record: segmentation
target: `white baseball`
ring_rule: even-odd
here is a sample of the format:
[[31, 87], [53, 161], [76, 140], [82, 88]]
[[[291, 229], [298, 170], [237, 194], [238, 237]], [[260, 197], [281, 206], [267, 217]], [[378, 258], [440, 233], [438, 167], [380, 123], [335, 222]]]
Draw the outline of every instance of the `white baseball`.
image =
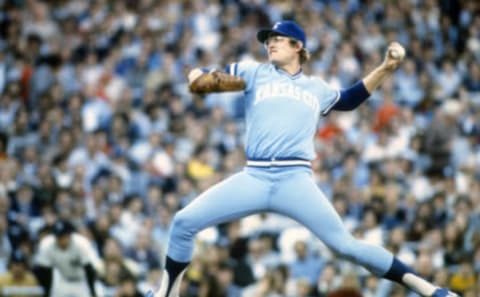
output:
[[395, 48], [391, 48], [389, 52], [391, 57], [395, 59], [403, 59], [403, 58], [405, 55], [405, 50], [401, 47], [397, 47]]

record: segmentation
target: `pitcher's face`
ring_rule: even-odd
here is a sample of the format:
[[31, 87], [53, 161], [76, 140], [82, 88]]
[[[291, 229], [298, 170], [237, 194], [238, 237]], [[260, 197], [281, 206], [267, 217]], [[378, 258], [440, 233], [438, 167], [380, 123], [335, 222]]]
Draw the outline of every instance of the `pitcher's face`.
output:
[[293, 61], [298, 55], [298, 53], [301, 48], [301, 43], [293, 41], [288, 37], [277, 35], [273, 35], [268, 38], [264, 43], [267, 50], [269, 61], [274, 64], [279, 65], [284, 65], [289, 63]]

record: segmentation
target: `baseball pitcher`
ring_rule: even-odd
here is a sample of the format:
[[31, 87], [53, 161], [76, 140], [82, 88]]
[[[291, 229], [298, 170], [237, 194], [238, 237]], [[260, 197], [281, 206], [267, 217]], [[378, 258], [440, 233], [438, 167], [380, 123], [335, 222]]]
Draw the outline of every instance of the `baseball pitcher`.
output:
[[304, 225], [337, 254], [363, 266], [376, 275], [402, 284], [424, 296], [441, 297], [458, 296], [444, 288], [439, 288], [423, 279], [382, 247], [370, 245], [356, 239], [348, 233], [339, 216], [320, 189], [315, 184], [310, 163], [315, 157], [313, 140], [319, 116], [325, 116], [332, 110], [352, 110], [366, 100], [370, 95], [401, 63], [405, 54], [404, 48], [398, 43], [394, 42], [389, 45], [383, 63], [349, 88], [340, 91], [332, 88], [321, 79], [307, 76], [302, 71], [302, 66], [309, 58], [304, 30], [293, 21], [277, 22], [272, 28], [259, 30], [256, 37], [267, 48], [269, 63], [244, 62], [228, 65], [225, 73], [214, 71], [207, 72], [201, 69], [193, 69], [189, 75], [190, 91], [198, 93], [243, 90], [246, 109], [246, 141], [245, 152], [248, 161], [243, 171], [230, 177], [209, 189], [175, 215], [171, 228], [165, 270], [159, 290], [146, 296], [158, 297], [178, 297], [180, 280], [192, 256], [194, 235], [204, 228], [259, 212], [274, 212], [293, 218]]

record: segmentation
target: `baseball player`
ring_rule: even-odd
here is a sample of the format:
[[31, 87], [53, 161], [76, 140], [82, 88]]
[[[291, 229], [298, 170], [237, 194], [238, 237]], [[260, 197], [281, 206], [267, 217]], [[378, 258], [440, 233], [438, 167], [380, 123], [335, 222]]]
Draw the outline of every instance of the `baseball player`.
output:
[[191, 92], [205, 93], [243, 89], [246, 108], [246, 148], [247, 164], [243, 171], [232, 176], [209, 189], [175, 215], [171, 225], [170, 236], [165, 269], [158, 292], [149, 292], [146, 296], [163, 297], [178, 297], [181, 279], [192, 256], [195, 233], [207, 227], [259, 212], [272, 211], [292, 218], [303, 224], [330, 248], [340, 256], [362, 265], [376, 275], [399, 283], [424, 296], [443, 297], [458, 296], [444, 288], [439, 288], [423, 279], [382, 247], [370, 245], [356, 239], [348, 233], [337, 213], [314, 181], [310, 162], [315, 156], [313, 141], [319, 115], [325, 116], [332, 110], [352, 110], [361, 104], [400, 64], [405, 54], [404, 48], [396, 42], [389, 44], [383, 63], [348, 89], [337, 91], [320, 79], [307, 76], [302, 72], [302, 64], [308, 61], [305, 31], [293, 21], [280, 21], [271, 28], [260, 30], [256, 38], [265, 45], [270, 63], [242, 62], [228, 65], [226, 71], [229, 75], [215, 71], [207, 72], [201, 69], [193, 69], [188, 76]]
[[77, 297], [96, 296], [94, 285], [95, 279], [95, 264], [98, 263], [95, 251], [87, 238], [74, 232], [73, 226], [67, 221], [59, 220], [53, 226], [53, 234], [45, 236], [40, 242], [35, 261], [34, 271], [45, 292], [45, 296], [58, 297]]

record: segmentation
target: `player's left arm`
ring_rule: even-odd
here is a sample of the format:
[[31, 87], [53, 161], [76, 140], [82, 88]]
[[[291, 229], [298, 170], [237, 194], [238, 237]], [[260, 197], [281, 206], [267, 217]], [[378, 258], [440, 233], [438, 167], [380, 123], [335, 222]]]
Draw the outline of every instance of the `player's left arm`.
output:
[[96, 274], [95, 270], [92, 264], [89, 263], [89, 264], [84, 265], [84, 268], [88, 286], [92, 297], [96, 297], [97, 295], [96, 296], [95, 286]]
[[188, 75], [189, 90], [193, 93], [205, 94], [208, 93], [221, 92], [242, 91], [247, 92], [252, 88], [259, 69], [262, 64], [252, 60], [243, 60], [245, 61], [235, 62], [227, 65], [223, 71], [214, 69], [211, 70], [203, 68], [196, 68], [191, 70]]
[[96, 267], [98, 267], [99, 260], [97, 255], [90, 242], [88, 239], [82, 236], [76, 235], [75, 239], [78, 245], [81, 252], [80, 257], [81, 255], [81, 262], [83, 266], [88, 286], [92, 297], [96, 297], [95, 283], [96, 277]]
[[230, 74], [226, 72], [217, 70], [207, 70], [199, 68], [195, 68], [188, 73], [189, 90], [193, 93], [211, 93], [222, 92], [241, 91], [245, 89], [246, 83], [242, 77], [236, 76]]
[[334, 110], [353, 110], [366, 100], [385, 80], [387, 78], [395, 71], [403, 60], [405, 55], [405, 50], [398, 42], [392, 42], [387, 49], [384, 60], [381, 64], [368, 74], [360, 81], [349, 88], [340, 91], [340, 95], [338, 100], [332, 108]]

